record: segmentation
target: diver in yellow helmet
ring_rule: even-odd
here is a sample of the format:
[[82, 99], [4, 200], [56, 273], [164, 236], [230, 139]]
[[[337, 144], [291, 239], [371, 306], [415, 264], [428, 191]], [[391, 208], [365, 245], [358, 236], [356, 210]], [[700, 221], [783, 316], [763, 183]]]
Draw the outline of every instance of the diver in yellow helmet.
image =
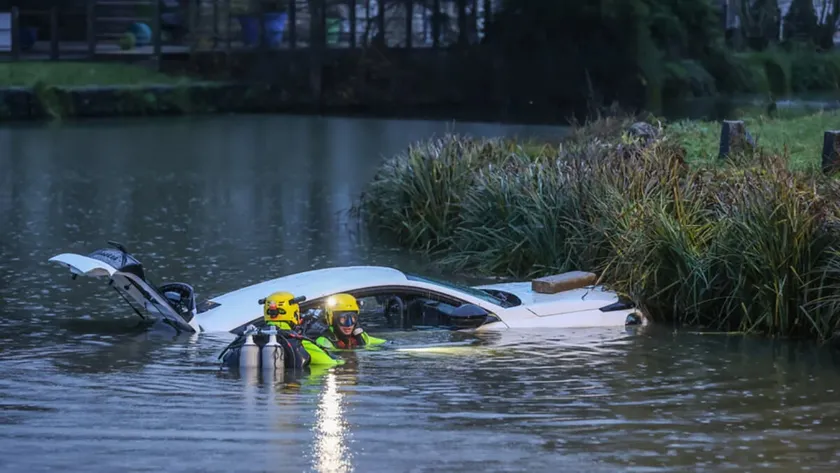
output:
[[301, 335], [297, 330], [301, 322], [299, 304], [305, 297], [295, 298], [290, 292], [276, 292], [259, 301], [263, 306], [264, 320], [267, 325], [276, 327], [280, 332], [278, 339], [284, 348], [287, 368], [302, 367], [308, 365], [332, 365], [343, 364], [344, 361], [333, 356], [322, 347]]
[[351, 294], [337, 294], [328, 298], [325, 307], [326, 320], [328, 327], [316, 340], [317, 345], [330, 349], [351, 349], [365, 346], [382, 345], [386, 340], [369, 336], [359, 324], [359, 307], [357, 301]]
[[261, 301], [264, 306], [264, 320], [266, 324], [275, 326], [282, 330], [293, 330], [300, 325], [300, 314], [299, 299], [294, 297], [290, 292], [275, 292]]

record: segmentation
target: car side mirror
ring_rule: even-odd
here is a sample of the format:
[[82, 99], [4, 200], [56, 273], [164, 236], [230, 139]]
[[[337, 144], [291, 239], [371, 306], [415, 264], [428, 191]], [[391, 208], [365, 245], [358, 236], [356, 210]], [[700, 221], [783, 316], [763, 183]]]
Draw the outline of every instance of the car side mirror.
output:
[[476, 328], [485, 324], [498, 321], [497, 318], [481, 307], [474, 304], [463, 304], [452, 311], [449, 316], [452, 325], [460, 329]]

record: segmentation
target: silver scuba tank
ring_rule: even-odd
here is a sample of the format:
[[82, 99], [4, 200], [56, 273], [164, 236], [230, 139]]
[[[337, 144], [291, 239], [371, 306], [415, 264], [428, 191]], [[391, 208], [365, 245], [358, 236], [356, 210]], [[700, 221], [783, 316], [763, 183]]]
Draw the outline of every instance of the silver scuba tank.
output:
[[240, 347], [239, 362], [239, 369], [253, 369], [259, 367], [260, 359], [260, 350], [259, 346], [255, 344], [252, 333], [247, 333], [245, 343]]
[[262, 347], [261, 354], [261, 365], [263, 370], [267, 370], [273, 372], [284, 369], [284, 352], [283, 347], [277, 342], [277, 328], [271, 325], [268, 329], [263, 331], [263, 333], [269, 333], [269, 341]]

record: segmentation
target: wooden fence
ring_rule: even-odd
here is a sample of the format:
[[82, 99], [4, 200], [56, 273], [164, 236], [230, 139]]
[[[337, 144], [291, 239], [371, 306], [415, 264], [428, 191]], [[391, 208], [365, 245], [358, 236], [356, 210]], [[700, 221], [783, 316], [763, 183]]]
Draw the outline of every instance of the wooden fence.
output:
[[146, 0], [78, 0], [74, 6], [56, 6], [38, 10], [14, 7], [0, 14], [0, 57], [12, 60], [89, 59], [107, 56], [158, 58], [165, 54], [187, 54], [199, 51], [231, 51], [261, 49], [291, 49], [316, 47], [339, 48], [363, 48], [373, 44], [391, 48], [446, 48], [456, 44], [472, 44], [482, 41], [487, 23], [502, 0]]

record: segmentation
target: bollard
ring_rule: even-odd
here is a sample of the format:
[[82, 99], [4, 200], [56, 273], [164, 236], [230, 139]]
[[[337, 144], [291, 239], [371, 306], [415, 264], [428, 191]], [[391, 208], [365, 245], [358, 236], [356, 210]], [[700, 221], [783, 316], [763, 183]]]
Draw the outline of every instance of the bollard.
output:
[[754, 141], [751, 136], [747, 131], [744, 122], [740, 120], [724, 120], [722, 125], [719, 150], [719, 158], [724, 158], [729, 157], [730, 153], [735, 153], [744, 152], [755, 146]]
[[827, 174], [837, 172], [840, 168], [840, 130], [829, 130], [824, 132], [824, 139], [822, 155], [822, 171]]

